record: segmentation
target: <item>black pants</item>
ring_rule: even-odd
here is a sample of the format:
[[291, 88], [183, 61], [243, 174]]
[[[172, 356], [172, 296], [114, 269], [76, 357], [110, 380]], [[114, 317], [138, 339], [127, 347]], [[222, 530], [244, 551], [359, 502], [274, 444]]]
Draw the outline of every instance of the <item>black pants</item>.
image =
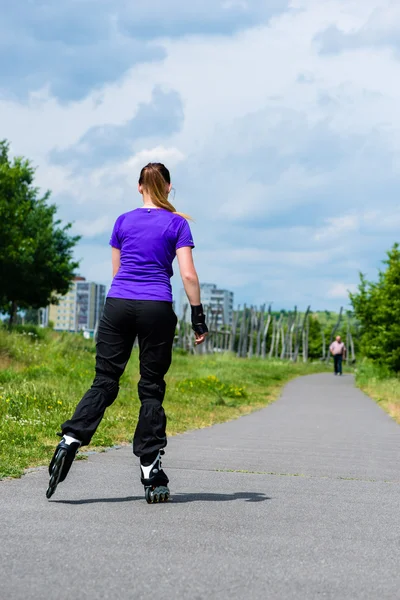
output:
[[342, 374], [342, 360], [343, 356], [341, 355], [335, 355], [333, 356], [334, 360], [334, 373], [337, 374]]
[[164, 377], [170, 366], [172, 358], [172, 349], [177, 319], [170, 302], [129, 300], [113, 298], [107, 298], [103, 314], [98, 329], [95, 376], [92, 386], [79, 403], [72, 418], [62, 425], [62, 434], [73, 433], [85, 445], [89, 444], [91, 439], [100, 423], [107, 407], [111, 405], [117, 397], [119, 389], [119, 380], [123, 373], [130, 357], [134, 341], [138, 335], [140, 354], [140, 380], [138, 384], [138, 392], [141, 403], [139, 418], [133, 440], [133, 450], [135, 455], [141, 457], [153, 453], [166, 446], [166, 416], [162, 406], [166, 388]]

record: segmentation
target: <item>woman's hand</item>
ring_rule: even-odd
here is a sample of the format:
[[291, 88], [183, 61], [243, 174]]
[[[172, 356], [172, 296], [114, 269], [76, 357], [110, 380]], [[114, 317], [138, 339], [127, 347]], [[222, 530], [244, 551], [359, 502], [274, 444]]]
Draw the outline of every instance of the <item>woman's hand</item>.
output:
[[208, 333], [208, 329], [205, 321], [205, 317], [202, 304], [195, 306], [191, 306], [191, 316], [192, 328], [195, 333], [195, 344], [196, 346], [203, 343]]
[[199, 345], [204, 342], [208, 334], [209, 333], [205, 333], [201, 334], [195, 333], [195, 346]]

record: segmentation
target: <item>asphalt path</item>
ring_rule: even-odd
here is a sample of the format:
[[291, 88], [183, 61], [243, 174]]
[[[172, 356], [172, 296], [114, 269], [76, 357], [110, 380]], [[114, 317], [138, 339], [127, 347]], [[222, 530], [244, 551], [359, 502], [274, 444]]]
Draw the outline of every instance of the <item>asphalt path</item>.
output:
[[0, 598], [6, 600], [76, 600], [180, 599], [184, 600], [225, 599], [313, 600], [323, 598], [339, 600], [395, 600], [400, 598], [400, 428], [370, 399], [354, 387], [352, 377], [323, 374], [296, 379], [287, 385], [280, 399], [267, 408], [234, 421], [170, 438], [163, 465], [171, 480], [172, 501], [164, 505], [146, 505], [137, 462], [129, 447], [89, 456], [87, 461], [76, 461], [68, 477], [49, 502], [45, 496], [48, 480], [46, 468], [37, 469], [18, 480], [0, 481]]

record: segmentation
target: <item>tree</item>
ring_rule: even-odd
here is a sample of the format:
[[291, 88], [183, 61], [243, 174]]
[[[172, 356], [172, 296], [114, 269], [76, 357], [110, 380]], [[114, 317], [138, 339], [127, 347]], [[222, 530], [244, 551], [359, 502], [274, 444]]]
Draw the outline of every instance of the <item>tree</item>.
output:
[[24, 324], [29, 325], [38, 325], [39, 323], [39, 309], [35, 309], [31, 307], [30, 307], [25, 310], [24, 316], [23, 318]]
[[309, 321], [309, 328], [308, 351], [308, 355], [309, 359], [317, 360], [322, 358], [322, 346], [321, 325], [317, 314], [311, 314]]
[[56, 219], [57, 206], [48, 203], [50, 191], [41, 196], [38, 188], [34, 187], [34, 169], [29, 160], [18, 157], [11, 161], [9, 157], [9, 144], [3, 140], [0, 145], [0, 307], [9, 313], [11, 327], [18, 308], [39, 308], [55, 301], [58, 294], [62, 295], [68, 292], [75, 270], [79, 264], [73, 260], [73, 250], [80, 237], [70, 236], [68, 232], [72, 224], [61, 226], [61, 221]]
[[352, 303], [356, 317], [360, 323], [361, 349], [363, 355], [375, 360], [396, 372], [400, 372], [400, 253], [398, 243], [394, 245], [387, 253], [387, 259], [382, 262], [387, 266], [385, 270], [378, 272], [378, 282], [368, 282], [364, 275], [360, 274], [360, 283], [358, 287], [358, 293], [350, 294], [350, 299]]

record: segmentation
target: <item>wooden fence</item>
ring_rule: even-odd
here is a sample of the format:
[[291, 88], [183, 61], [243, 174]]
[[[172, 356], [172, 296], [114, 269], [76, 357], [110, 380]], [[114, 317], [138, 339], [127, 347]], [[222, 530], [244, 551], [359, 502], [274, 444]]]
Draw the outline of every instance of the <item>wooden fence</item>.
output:
[[[272, 314], [271, 306], [251, 307], [244, 306], [233, 311], [231, 325], [223, 325], [224, 317], [222, 307], [216, 310], [209, 306], [204, 306], [209, 333], [204, 343], [195, 349], [193, 331], [187, 317], [187, 305], [181, 320], [178, 323], [175, 347], [195, 354], [230, 352], [241, 358], [249, 358], [256, 357], [265, 359], [270, 358], [296, 361], [301, 360], [305, 362], [309, 360], [310, 326], [310, 319], [315, 318], [309, 305], [305, 312], [301, 313], [296, 308], [288, 313]], [[321, 346], [321, 353], [320, 360], [328, 362], [330, 358], [329, 347], [341, 326], [345, 326], [346, 336], [343, 340], [347, 348], [347, 362], [354, 362], [356, 357], [352, 329], [354, 325], [349, 314], [344, 316], [341, 307], [337, 322], [327, 336], [326, 328], [320, 326]]]

